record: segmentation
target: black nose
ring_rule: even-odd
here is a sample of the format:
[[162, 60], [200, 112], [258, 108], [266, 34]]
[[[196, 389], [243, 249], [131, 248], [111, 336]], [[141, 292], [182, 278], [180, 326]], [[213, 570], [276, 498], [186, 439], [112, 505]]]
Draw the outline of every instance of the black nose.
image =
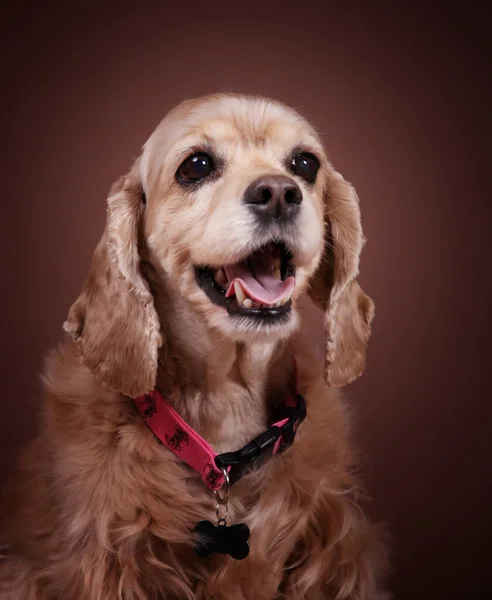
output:
[[253, 211], [263, 218], [268, 219], [287, 220], [292, 218], [298, 214], [302, 200], [302, 192], [296, 183], [288, 177], [281, 175], [268, 175], [259, 178], [249, 185], [244, 196], [244, 202], [251, 207]]

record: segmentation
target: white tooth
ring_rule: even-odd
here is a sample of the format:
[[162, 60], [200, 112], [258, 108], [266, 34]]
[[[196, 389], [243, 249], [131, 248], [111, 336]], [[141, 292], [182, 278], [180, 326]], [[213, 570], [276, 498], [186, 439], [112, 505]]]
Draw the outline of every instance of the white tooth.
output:
[[290, 299], [292, 295], [293, 291], [292, 289], [288, 294], [281, 299], [280, 304], [282, 305], [287, 303]]
[[273, 274], [274, 278], [278, 280], [281, 280], [281, 274], [280, 269], [276, 267], [275, 269], [274, 267]]
[[236, 297], [239, 304], [242, 304], [246, 298], [246, 296], [239, 282], [235, 281], [234, 284], [234, 288]]
[[291, 297], [292, 293], [292, 291], [287, 294], [287, 295], [282, 298], [279, 304], [279, 305], [283, 305], [287, 303]]
[[242, 303], [242, 304], [244, 307], [249, 309], [252, 308], [253, 304], [253, 301], [249, 298], [245, 298]]

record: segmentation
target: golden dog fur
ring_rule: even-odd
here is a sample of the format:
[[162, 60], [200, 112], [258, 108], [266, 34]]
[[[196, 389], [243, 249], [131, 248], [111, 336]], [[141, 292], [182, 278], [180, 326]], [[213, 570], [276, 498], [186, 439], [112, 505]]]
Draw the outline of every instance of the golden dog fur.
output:
[[[46, 394], [40, 434], [26, 449], [8, 491], [4, 542], [0, 552], [0, 596], [2, 600], [112, 600], [191, 599], [264, 600], [273, 598], [379, 600], [387, 597], [380, 585], [386, 558], [377, 527], [368, 521], [359, 506], [360, 487], [353, 472], [357, 461], [350, 444], [350, 419], [337, 389], [362, 373], [374, 305], [357, 283], [359, 257], [363, 243], [358, 200], [353, 188], [329, 164], [316, 132], [295, 111], [268, 99], [221, 94], [184, 102], [169, 113], [154, 132], [128, 174], [114, 185], [109, 195], [106, 230], [96, 249], [88, 278], [65, 323], [66, 338], [48, 358], [43, 378]], [[225, 309], [214, 305], [196, 283], [194, 264], [220, 265], [240, 259], [257, 245], [250, 216], [240, 199], [247, 185], [261, 174], [287, 174], [283, 158], [299, 145], [315, 154], [321, 163], [315, 186], [298, 181], [304, 198], [291, 243], [297, 272], [292, 312], [288, 325], [262, 327], [229, 317]], [[130, 398], [159, 387], [187, 422], [221, 452], [241, 447], [268, 426], [266, 413], [271, 399], [285, 397], [292, 383], [292, 356], [297, 359], [301, 392], [309, 410], [292, 447], [233, 485], [229, 521], [247, 523], [251, 530], [250, 557], [238, 562], [223, 554], [200, 560], [193, 552], [192, 529], [200, 519], [214, 519], [214, 499], [197, 474], [158, 443], [139, 417]], [[187, 192], [173, 177], [183, 158], [204, 145], [221, 154], [227, 165], [220, 179]], [[299, 308], [308, 295], [324, 312], [326, 351], [325, 369], [315, 360]]]

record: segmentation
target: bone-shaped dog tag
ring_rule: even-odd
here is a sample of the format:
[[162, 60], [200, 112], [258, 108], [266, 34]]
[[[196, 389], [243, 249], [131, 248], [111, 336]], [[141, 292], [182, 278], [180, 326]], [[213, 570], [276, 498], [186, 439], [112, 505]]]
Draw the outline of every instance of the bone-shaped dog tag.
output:
[[229, 526], [223, 524], [215, 525], [211, 522], [206, 520], [202, 520], [195, 526], [195, 552], [200, 557], [207, 557], [215, 553], [229, 554], [233, 558], [239, 560], [246, 558], [249, 553], [249, 549], [248, 540], [250, 536], [250, 531], [248, 526], [244, 524], [240, 524]]

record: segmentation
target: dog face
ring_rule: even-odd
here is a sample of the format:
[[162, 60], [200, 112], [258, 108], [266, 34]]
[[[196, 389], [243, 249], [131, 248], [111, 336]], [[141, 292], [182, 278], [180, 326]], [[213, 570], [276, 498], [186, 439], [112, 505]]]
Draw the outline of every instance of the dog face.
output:
[[170, 293], [186, 298], [208, 323], [225, 335], [243, 341], [268, 335], [270, 339], [287, 336], [296, 325], [296, 301], [305, 291], [323, 253], [325, 231], [323, 201], [326, 161], [322, 147], [312, 129], [292, 110], [266, 100], [224, 96], [183, 105], [166, 117], [145, 146], [140, 169], [147, 200], [144, 218], [144, 233], [152, 262], [161, 266], [173, 285]]
[[133, 396], [149, 391], [155, 384], [158, 348], [163, 341], [154, 297], [140, 267], [143, 252], [162, 282], [169, 302], [183, 302], [212, 329], [233, 340], [283, 339], [292, 333], [298, 322], [298, 298], [308, 292], [324, 313], [327, 347], [325, 375], [331, 385], [343, 385], [362, 372], [374, 305], [356, 283], [359, 256], [363, 242], [358, 201], [353, 188], [332, 168], [312, 127], [293, 110], [270, 100], [234, 95], [217, 95], [184, 102], [168, 114], [152, 135], [129, 173], [114, 185], [109, 197], [106, 229], [94, 255], [91, 271], [79, 298], [71, 308], [65, 328], [77, 343], [83, 362], [111, 388]]

